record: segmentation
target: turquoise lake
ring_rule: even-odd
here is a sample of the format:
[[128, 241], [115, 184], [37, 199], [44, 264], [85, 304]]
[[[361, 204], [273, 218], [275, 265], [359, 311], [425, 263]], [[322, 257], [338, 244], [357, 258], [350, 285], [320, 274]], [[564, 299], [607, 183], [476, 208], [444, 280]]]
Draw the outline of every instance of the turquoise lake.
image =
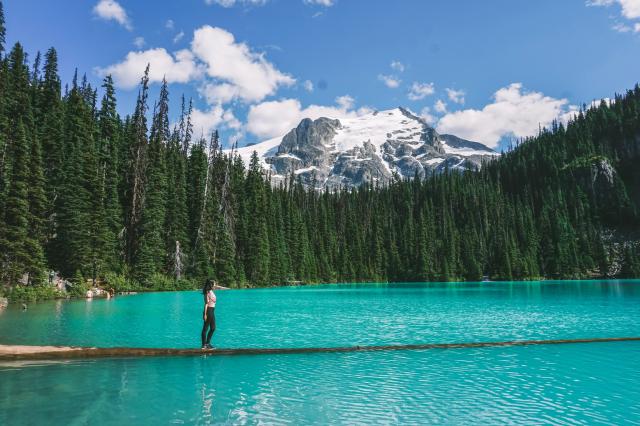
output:
[[[0, 425], [9, 424], [296, 424], [469, 424], [640, 424], [640, 341], [539, 346], [358, 353], [99, 360], [46, 363], [5, 363], [0, 366]], [[219, 291], [216, 311], [217, 329], [213, 342], [216, 347], [306, 347], [640, 336], [640, 280], [502, 283], [357, 284]], [[121, 296], [111, 300], [45, 302], [31, 305], [26, 312], [13, 305], [0, 314], [0, 344], [162, 347], [199, 347], [203, 296], [195, 291]]]

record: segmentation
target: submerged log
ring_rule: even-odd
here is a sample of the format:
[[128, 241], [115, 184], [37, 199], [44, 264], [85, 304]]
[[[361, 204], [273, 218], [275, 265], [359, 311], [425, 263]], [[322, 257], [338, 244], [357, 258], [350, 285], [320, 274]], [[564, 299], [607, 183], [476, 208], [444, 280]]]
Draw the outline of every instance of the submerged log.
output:
[[256, 355], [297, 354], [361, 352], [413, 350], [480, 348], [522, 346], [618, 342], [640, 341], [640, 337], [614, 337], [606, 338], [566, 339], [513, 341], [449, 343], [365, 346], [327, 347], [277, 348], [228, 348], [212, 349], [170, 348], [138, 348], [120, 347], [106, 348], [84, 347], [55, 347], [21, 346], [19, 351], [10, 349], [17, 347], [5, 346], [0, 346], [0, 360], [57, 360], [103, 358], [157, 357], [180, 356], [223, 356]]

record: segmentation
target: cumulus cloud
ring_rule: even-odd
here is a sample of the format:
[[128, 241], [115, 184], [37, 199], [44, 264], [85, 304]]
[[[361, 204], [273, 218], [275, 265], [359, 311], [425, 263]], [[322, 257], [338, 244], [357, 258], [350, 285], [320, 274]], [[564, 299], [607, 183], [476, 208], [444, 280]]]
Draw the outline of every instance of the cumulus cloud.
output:
[[408, 94], [408, 98], [413, 101], [421, 100], [430, 95], [434, 94], [435, 90], [434, 83], [424, 83], [414, 82], [412, 85]]
[[640, 18], [640, 0], [588, 0], [586, 5], [593, 6], [609, 6], [617, 4], [621, 7], [621, 11], [623, 16], [628, 19], [636, 19]]
[[405, 69], [405, 65], [402, 62], [393, 60], [390, 65], [390, 67], [394, 70], [401, 73], [402, 71], [403, 73]]
[[437, 117], [432, 114], [431, 113], [431, 109], [428, 107], [424, 107], [421, 111], [419, 115], [422, 118], [430, 125], [434, 125], [437, 121]]
[[401, 80], [395, 76], [389, 75], [385, 75], [379, 74], [378, 79], [384, 83], [387, 87], [392, 88], [397, 88], [401, 84]]
[[[632, 21], [640, 19], [640, 0], [587, 0], [586, 4], [589, 6], [607, 6], [618, 5], [620, 8], [622, 18]], [[629, 32], [633, 30], [635, 32], [640, 32], [640, 22], [636, 22], [629, 25], [622, 23], [616, 23], [613, 27], [613, 29], [619, 32]]]
[[304, 0], [304, 3], [307, 4], [314, 5], [318, 5], [328, 7], [333, 6], [336, 2], [336, 0]]
[[[223, 7], [228, 8], [238, 5], [253, 6], [261, 6], [266, 4], [269, 0], [205, 0], [206, 5], [210, 5], [215, 4]], [[333, 6], [336, 2], [336, 0], [303, 0], [303, 3], [311, 5], [317, 5], [327, 7]]]
[[314, 91], [314, 87], [313, 82], [309, 81], [311, 80], [307, 80], [303, 82], [303, 88], [308, 92], [312, 92]]
[[241, 127], [241, 123], [235, 116], [231, 110], [225, 109], [221, 105], [216, 105], [207, 110], [201, 110], [197, 108], [193, 109], [191, 118], [193, 126], [194, 135], [198, 137], [202, 136], [206, 137], [214, 130], [218, 128], [224, 128], [238, 131]]
[[216, 4], [223, 7], [228, 8], [235, 6], [237, 4], [249, 5], [254, 6], [260, 6], [265, 4], [268, 0], [205, 0], [205, 3], [208, 5]]
[[133, 42], [133, 43], [136, 47], [140, 49], [141, 48], [146, 44], [145, 39], [142, 37], [136, 37]]
[[353, 108], [355, 104], [355, 99], [352, 97], [348, 95], [342, 95], [344, 96], [340, 96], [335, 99], [336, 104], [340, 107], [340, 110], [345, 110], [343, 111], [349, 110]]
[[371, 112], [368, 108], [362, 108], [358, 110], [353, 109], [354, 99], [347, 95], [336, 98], [336, 106], [329, 106], [313, 105], [303, 108], [299, 100], [295, 99], [286, 99], [274, 101], [267, 101], [251, 107], [248, 112], [246, 130], [263, 139], [281, 136], [298, 125], [301, 120], [305, 118], [317, 119], [321, 117], [338, 118], [354, 117]]
[[179, 42], [184, 36], [185, 35], [184, 31], [181, 31], [175, 35], [173, 39], [173, 43], [175, 44]]
[[440, 99], [439, 99], [435, 102], [434, 107], [435, 111], [438, 113], [443, 114], [447, 112], [447, 104], [443, 101]]
[[169, 30], [173, 30], [175, 26], [175, 24], [173, 20], [172, 19], [168, 19], [165, 24], [165, 28]]
[[216, 83], [207, 84], [209, 94], [220, 95], [222, 103], [237, 98], [249, 102], [261, 101], [267, 96], [274, 94], [280, 86], [289, 86], [295, 83], [295, 79], [290, 76], [279, 71], [269, 62], [265, 58], [263, 54], [252, 52], [246, 44], [236, 42], [233, 34], [223, 29], [206, 25], [196, 30], [191, 46], [193, 53], [206, 64], [206, 72], [208, 76], [216, 79]]
[[[199, 93], [211, 104], [226, 103], [238, 99], [251, 103], [258, 102], [273, 94], [282, 86], [289, 86], [295, 83], [295, 78], [281, 72], [265, 58], [264, 54], [252, 51], [246, 44], [237, 42], [232, 34], [224, 29], [208, 26], [203, 26], [195, 31], [190, 49], [180, 50], [172, 54], [162, 47], [136, 52], [129, 52], [122, 62], [103, 68], [96, 68], [99, 75], [111, 74], [119, 88], [132, 88], [136, 86], [147, 65], [150, 64], [150, 82], [160, 82], [165, 75], [168, 82], [184, 83], [200, 79]], [[183, 35], [182, 31], [174, 37], [174, 42], [178, 42]], [[142, 47], [143, 39], [139, 38], [137, 46]]]
[[103, 76], [108, 75], [112, 75], [117, 86], [126, 89], [134, 88], [139, 82], [148, 63], [150, 66], [150, 72], [149, 76], [150, 82], [160, 82], [165, 76], [169, 83], [185, 83], [203, 74], [194, 59], [194, 55], [189, 50], [185, 49], [179, 51], [172, 54], [168, 53], [164, 48], [156, 48], [144, 51], [136, 52], [129, 52], [123, 61], [104, 68], [97, 68], [97, 73]]
[[618, 32], [623, 33], [631, 32], [633, 29], [633, 28], [625, 24], [621, 23], [615, 23], [612, 27], [613, 30]]
[[131, 31], [132, 27], [131, 21], [123, 7], [115, 0], [101, 0], [94, 6], [93, 11], [94, 15], [104, 20], [114, 20], [125, 28]]
[[450, 88], [446, 88], [447, 95], [450, 101], [451, 101], [458, 104], [464, 104], [465, 102], [465, 92], [461, 90], [455, 90]]
[[535, 135], [538, 130], [539, 126], [549, 126], [554, 119], [565, 121], [573, 114], [576, 108], [569, 105], [567, 99], [558, 99], [546, 96], [539, 92], [526, 92], [521, 83], [514, 83], [506, 87], [499, 89], [493, 96], [493, 102], [480, 109], [470, 109], [448, 113], [440, 119], [437, 125], [437, 130], [441, 133], [450, 133], [463, 138], [481, 142], [493, 148], [497, 147], [501, 139], [506, 136], [514, 136], [520, 138]]

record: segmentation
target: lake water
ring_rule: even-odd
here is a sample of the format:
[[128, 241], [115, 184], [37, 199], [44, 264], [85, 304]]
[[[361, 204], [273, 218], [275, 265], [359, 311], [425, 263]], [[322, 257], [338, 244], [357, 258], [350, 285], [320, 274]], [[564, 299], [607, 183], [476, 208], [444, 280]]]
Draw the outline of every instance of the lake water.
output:
[[[226, 423], [234, 424], [421, 423], [640, 424], [640, 342], [621, 342], [541, 346], [360, 353], [103, 360], [30, 364], [6, 363], [0, 366], [0, 424], [193, 424]], [[640, 280], [507, 283], [371, 284], [218, 291], [216, 347], [306, 347], [640, 336]], [[11, 344], [164, 347], [198, 347], [203, 297], [195, 291], [121, 296], [111, 300], [48, 302], [33, 305], [25, 312], [14, 306], [0, 314], [0, 343]]]

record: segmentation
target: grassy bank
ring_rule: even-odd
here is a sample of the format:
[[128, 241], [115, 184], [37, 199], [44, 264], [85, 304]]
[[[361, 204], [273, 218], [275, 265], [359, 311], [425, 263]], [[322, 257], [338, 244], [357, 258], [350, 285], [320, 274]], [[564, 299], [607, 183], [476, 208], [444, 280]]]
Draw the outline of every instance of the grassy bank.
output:
[[[68, 290], [60, 291], [56, 286], [48, 284], [32, 285], [19, 284], [0, 288], [0, 297], [6, 297], [10, 303], [30, 303], [47, 300], [74, 298], [84, 298], [88, 290], [94, 287], [92, 282], [81, 277], [77, 277], [69, 281]], [[95, 287], [100, 288], [107, 290], [113, 288], [116, 293], [125, 292], [142, 292], [195, 290], [201, 287], [201, 283], [188, 279], [182, 279], [178, 280], [158, 274], [146, 283], [142, 283], [129, 279], [122, 275], [110, 274], [95, 283]]]

